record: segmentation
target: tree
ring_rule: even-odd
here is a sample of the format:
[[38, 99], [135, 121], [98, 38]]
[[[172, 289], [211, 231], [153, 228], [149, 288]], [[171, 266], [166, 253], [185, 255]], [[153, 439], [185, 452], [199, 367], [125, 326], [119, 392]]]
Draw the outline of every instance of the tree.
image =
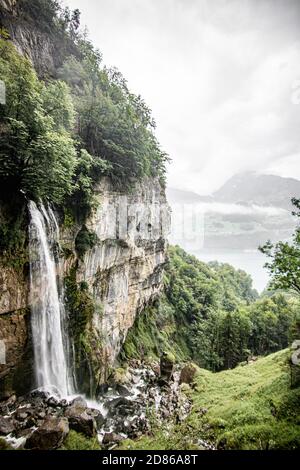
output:
[[5, 199], [14, 198], [16, 194], [23, 194], [28, 198], [37, 199], [42, 198], [57, 203], [61, 203], [64, 197], [72, 193], [73, 189], [73, 178], [76, 166], [76, 149], [70, 131], [72, 127], [74, 112], [66, 85], [61, 83], [50, 84], [48, 88], [39, 80], [29, 61], [20, 55], [12, 44], [6, 41], [0, 40], [0, 75], [6, 86], [7, 101], [5, 105], [0, 105], [0, 133], [1, 137], [0, 158], [0, 175], [1, 181], [0, 198]]
[[[260, 247], [260, 251], [268, 257], [271, 260], [264, 265], [269, 271], [271, 275], [271, 279], [270, 288], [287, 290], [290, 289], [300, 295], [300, 230], [298, 227], [293, 236], [292, 243], [284, 242], [279, 242], [275, 245], [268, 241], [264, 246]], [[297, 211], [293, 212], [293, 216], [300, 217], [300, 200], [294, 198], [292, 201]]]
[[164, 182], [165, 173], [168, 157], [160, 148], [154, 133], [155, 124], [151, 116], [151, 111], [140, 97], [130, 93], [125, 79], [117, 69], [109, 69], [101, 66], [102, 56], [99, 52], [94, 50], [90, 42], [82, 38], [78, 42], [82, 56], [80, 60], [74, 57], [69, 57], [59, 71], [59, 77], [68, 83], [72, 90], [73, 99], [77, 113], [77, 125], [78, 133], [87, 150], [95, 159], [100, 158], [108, 161], [111, 165], [110, 177], [127, 185], [131, 180], [141, 178], [145, 176], [158, 177]]

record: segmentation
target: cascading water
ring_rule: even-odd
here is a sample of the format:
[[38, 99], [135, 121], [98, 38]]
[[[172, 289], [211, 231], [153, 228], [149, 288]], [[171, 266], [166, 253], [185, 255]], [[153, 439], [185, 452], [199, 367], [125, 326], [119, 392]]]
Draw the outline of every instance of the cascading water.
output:
[[67, 396], [73, 393], [73, 387], [68, 360], [69, 351], [65, 309], [64, 307], [62, 283], [60, 281], [60, 266], [55, 261], [54, 251], [58, 244], [59, 238], [59, 228], [53, 211], [49, 208], [48, 212], [42, 204], [39, 209], [35, 203], [31, 201], [29, 205], [30, 220], [29, 231], [30, 275], [30, 289], [31, 321], [34, 351], [35, 371], [37, 386], [53, 391], [58, 390], [61, 396]]

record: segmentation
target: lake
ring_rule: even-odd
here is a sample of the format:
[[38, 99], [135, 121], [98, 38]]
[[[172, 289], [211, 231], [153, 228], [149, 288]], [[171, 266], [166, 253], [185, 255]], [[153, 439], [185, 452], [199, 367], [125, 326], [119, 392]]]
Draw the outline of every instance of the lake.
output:
[[260, 293], [264, 290], [268, 283], [269, 277], [267, 270], [263, 267], [266, 261], [266, 257], [262, 253], [257, 250], [196, 250], [196, 251], [187, 249], [188, 252], [196, 256], [200, 260], [206, 263], [213, 261], [217, 261], [223, 263], [228, 263], [237, 269], [241, 269], [250, 274], [253, 280], [253, 287]]

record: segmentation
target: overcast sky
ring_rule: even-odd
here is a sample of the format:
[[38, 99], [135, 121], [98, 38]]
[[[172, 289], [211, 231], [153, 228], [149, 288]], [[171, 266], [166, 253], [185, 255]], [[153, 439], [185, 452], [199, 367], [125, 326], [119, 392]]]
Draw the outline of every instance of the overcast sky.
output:
[[300, 178], [300, 0], [65, 0], [71, 8], [79, 8], [82, 13], [82, 24], [87, 26], [91, 40], [102, 51], [105, 65], [117, 67], [127, 79], [130, 89], [144, 98], [153, 111], [157, 124], [157, 137], [172, 159], [168, 179], [170, 186], [185, 189], [190, 189], [202, 194], [209, 193], [218, 188], [224, 181], [237, 172], [248, 170], [255, 170]]

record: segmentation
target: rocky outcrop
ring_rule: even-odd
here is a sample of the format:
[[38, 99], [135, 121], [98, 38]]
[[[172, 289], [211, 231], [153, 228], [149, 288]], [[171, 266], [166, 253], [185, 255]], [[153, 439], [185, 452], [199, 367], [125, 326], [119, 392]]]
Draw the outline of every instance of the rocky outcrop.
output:
[[160, 359], [160, 375], [162, 382], [162, 384], [167, 383], [172, 379], [173, 372], [174, 370], [175, 358], [172, 353], [164, 352], [163, 353]]
[[194, 383], [194, 380], [198, 369], [196, 365], [192, 363], [189, 363], [185, 365], [181, 371], [179, 382], [181, 384], [187, 384], [189, 385]]
[[85, 255], [84, 259], [79, 265], [77, 276], [77, 282], [87, 282], [96, 303], [101, 306], [101, 312], [93, 316], [93, 329], [98, 332], [102, 339], [102, 347], [103, 355], [108, 363], [112, 364], [117, 356], [124, 341], [129, 328], [133, 325], [137, 313], [156, 298], [161, 291], [163, 267], [166, 259], [166, 241], [169, 230], [170, 218], [169, 208], [166, 201], [164, 191], [159, 183], [150, 179], [137, 184], [128, 193], [115, 190], [109, 180], [104, 179], [96, 190], [96, 195], [99, 205], [97, 210], [87, 222], [87, 227], [96, 233], [99, 241], [96, 246]]
[[[0, 366], [0, 399], [5, 398], [14, 393], [22, 394], [30, 388], [32, 384], [32, 362], [31, 337], [29, 323], [29, 308], [22, 309], [0, 314], [0, 341], [1, 345]], [[0, 289], [0, 299], [1, 297], [1, 287]]]
[[[64, 255], [60, 261], [66, 278], [73, 271], [77, 286], [85, 285], [92, 302], [93, 313], [87, 326], [88, 334], [85, 339], [90, 355], [84, 367], [87, 372], [82, 374], [82, 380], [88, 382], [94, 378], [90, 375], [97, 375], [94, 381], [98, 384], [106, 380], [108, 369], [114, 362], [126, 337], [128, 330], [133, 324], [137, 314], [146, 306], [157, 298], [162, 286], [162, 276], [166, 255], [166, 239], [169, 231], [170, 215], [163, 188], [157, 180], [147, 179], [134, 185], [129, 189], [117, 190], [109, 179], [103, 179], [94, 191], [97, 208], [85, 223], [87, 229], [97, 235], [95, 245], [80, 257], [76, 251], [76, 238], [83, 226], [75, 223], [70, 227], [61, 227], [61, 244]], [[5, 364], [0, 364], [0, 396], [4, 397], [15, 392], [19, 394], [29, 390], [35, 384], [31, 373], [32, 351], [30, 333], [30, 308], [28, 298], [28, 270], [18, 271], [12, 267], [1, 267], [0, 272], [0, 341], [5, 350]], [[97, 366], [92, 368], [89, 363], [89, 358]], [[88, 383], [85, 392], [91, 391]]]
[[135, 439], [152, 430], [149, 408], [155, 409], [155, 422], [168, 427], [177, 424], [185, 419], [191, 408], [191, 404], [179, 387], [179, 370], [175, 371], [170, 387], [160, 388], [159, 381], [158, 364], [134, 361], [128, 365], [127, 375], [129, 396], [125, 398], [118, 390], [117, 384], [109, 386], [98, 399], [97, 409], [90, 408], [81, 395], [70, 401], [53, 396], [43, 390], [35, 390], [23, 397], [12, 397], [5, 402], [0, 403], [0, 435], [16, 448], [37, 449], [55, 449], [61, 446], [70, 429], [90, 438], [97, 434], [97, 438], [105, 449], [112, 449], [118, 443], [126, 438]]
[[[86, 229], [97, 236], [97, 243], [83, 255], [76, 250], [76, 239], [84, 227], [74, 222], [71, 227], [61, 226], [61, 235], [63, 275], [67, 278], [72, 273], [72, 281], [81, 289], [83, 285], [86, 290], [85, 296], [91, 298], [89, 315], [83, 331], [79, 331], [81, 344], [74, 343], [80, 350], [78, 354], [81, 379], [79, 386], [85, 385], [84, 391], [88, 392], [92, 387], [86, 384], [96, 375], [94, 382], [98, 385], [106, 379], [108, 367], [113, 364], [138, 312], [158, 297], [161, 287], [162, 273], [166, 255], [166, 242], [170, 221], [169, 210], [163, 189], [158, 180], [146, 179], [128, 188], [118, 189], [109, 179], [103, 179], [95, 190], [95, 197], [98, 207], [84, 225]], [[0, 398], [15, 392], [19, 394], [35, 385], [31, 373], [32, 351], [30, 333], [30, 308], [28, 298], [28, 263], [18, 270], [11, 266], [4, 266], [0, 258]], [[0, 26], [5, 28], [19, 51], [31, 60], [40, 77], [54, 76], [66, 57], [72, 55], [78, 55], [78, 51], [68, 35], [57, 24], [42, 18], [34, 19], [35, 9], [23, 8], [23, 1], [0, 0]], [[75, 330], [79, 323], [75, 317]], [[73, 313], [70, 308], [71, 322]]]
[[20, 53], [28, 58], [33, 64], [39, 76], [44, 77], [55, 76], [57, 70], [62, 64], [66, 57], [72, 55], [77, 55], [78, 51], [71, 40], [55, 22], [46, 23], [40, 15], [37, 7], [36, 19], [28, 8], [28, 4], [24, 6], [24, 2], [20, 0], [0, 0], [0, 26], [7, 30], [11, 39]]

